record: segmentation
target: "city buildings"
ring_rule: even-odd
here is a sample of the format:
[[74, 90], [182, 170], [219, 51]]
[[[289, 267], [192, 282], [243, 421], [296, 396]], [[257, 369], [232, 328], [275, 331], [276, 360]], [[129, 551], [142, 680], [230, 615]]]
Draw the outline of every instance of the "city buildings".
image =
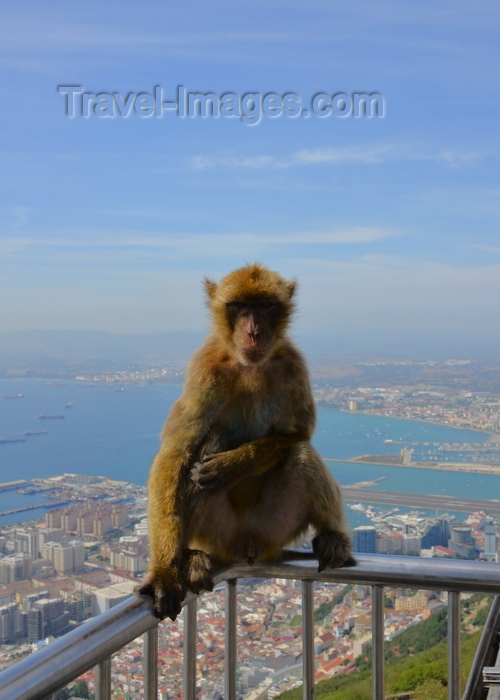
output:
[[375, 553], [377, 550], [377, 532], [375, 527], [371, 526], [361, 526], [353, 529], [353, 551], [360, 553]]
[[32, 570], [32, 558], [29, 554], [21, 553], [16, 555], [7, 556], [0, 560], [0, 584], [7, 584], [29, 578]]
[[[147, 520], [145, 516], [145, 490], [135, 486], [136, 499], [127, 505], [115, 502], [128, 496], [128, 486], [94, 480], [73, 475], [60, 482], [65, 491], [73, 484], [72, 498], [83, 502], [66, 507], [78, 511], [77, 518], [92, 517], [92, 532], [78, 533], [49, 525], [53, 511], [49, 511], [46, 521], [3, 529], [5, 556], [0, 559], [0, 570], [8, 573], [9, 583], [0, 584], [0, 659], [5, 664], [13, 648], [28, 654], [41, 643], [58, 636], [129, 597], [146, 565], [147, 543]], [[301, 683], [300, 585], [284, 580], [277, 581], [238, 583], [238, 689], [251, 697], [272, 697]], [[372, 507], [364, 509], [370, 523], [353, 530], [354, 547], [358, 552], [419, 553], [422, 541], [437, 542], [423, 553], [430, 556], [459, 556], [447, 546], [453, 537], [460, 547], [473, 542], [476, 550], [492, 556], [497, 544], [497, 526], [486, 514], [474, 513], [463, 523], [456, 522], [449, 516], [430, 518], [416, 512], [403, 512], [397, 507], [389, 511]], [[346, 587], [342, 585], [315, 583], [315, 606], [323, 611], [315, 626], [317, 660], [316, 679], [321, 680], [353, 669], [353, 660], [371, 644], [371, 588], [366, 586]], [[224, 591], [219, 588], [201, 599], [197, 621], [199, 686], [200, 698], [213, 698], [224, 694]], [[419, 592], [397, 589], [391, 592], [386, 613], [386, 638], [391, 639], [409, 626], [433, 614], [444, 606], [439, 592]], [[182, 645], [183, 623], [182, 618], [159, 626], [159, 698], [182, 698]], [[125, 696], [140, 697], [142, 690], [142, 641], [141, 637], [114, 657], [113, 684]], [[95, 515], [106, 513], [125, 519], [126, 525], [101, 536], [94, 534]], [[38, 535], [39, 556], [35, 559], [20, 549], [33, 547]], [[112, 495], [114, 503], [102, 503], [103, 493]], [[91, 493], [98, 496], [95, 509], [89, 501]], [[92, 690], [94, 679], [90, 672], [85, 676]], [[58, 516], [62, 525], [65, 508], [60, 507]], [[359, 502], [354, 510], [362, 511]]]
[[496, 560], [497, 556], [497, 534], [495, 526], [491, 524], [486, 524], [484, 532], [485, 532], [484, 539], [484, 554], [485, 558], [492, 560]]
[[66, 575], [75, 573], [83, 570], [85, 561], [85, 546], [80, 540], [72, 540], [67, 544], [63, 544], [59, 542], [48, 542], [42, 546], [42, 556], [52, 562], [55, 571], [60, 575]]

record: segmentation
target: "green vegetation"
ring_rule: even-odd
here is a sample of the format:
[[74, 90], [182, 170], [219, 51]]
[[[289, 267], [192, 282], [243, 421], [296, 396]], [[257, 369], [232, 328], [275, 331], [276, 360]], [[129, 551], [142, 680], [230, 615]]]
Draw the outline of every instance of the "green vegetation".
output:
[[337, 594], [329, 602], [320, 604], [315, 611], [314, 616], [315, 622], [321, 622], [329, 614], [330, 614], [334, 607], [341, 602], [348, 593], [352, 590], [353, 586], [352, 584], [348, 584]]
[[[446, 638], [447, 634], [447, 610], [444, 608], [424, 622], [409, 628], [385, 645], [386, 661], [396, 658], [425, 651], [433, 647]], [[364, 657], [359, 656], [354, 663], [361, 671], [371, 667], [371, 647]]]
[[71, 698], [90, 698], [88, 686], [85, 680], [79, 679], [73, 684], [55, 693], [52, 697], [56, 700], [67, 700]]
[[484, 626], [485, 623], [489, 612], [489, 608], [490, 607], [486, 606], [480, 609], [477, 613], [472, 623], [475, 627], [480, 627]]
[[[414, 691], [414, 700], [447, 700], [447, 610], [443, 609], [424, 622], [409, 628], [385, 645], [386, 655], [385, 690], [386, 695]], [[357, 671], [349, 676], [339, 675], [316, 685], [316, 699], [321, 700], [371, 700], [372, 696], [371, 682], [371, 649], [354, 661]], [[471, 634], [462, 633], [461, 644], [461, 684], [464, 689], [481, 633], [479, 630]], [[487, 614], [489, 607], [484, 596], [473, 597], [463, 605], [464, 612], [469, 612], [473, 607], [475, 612], [474, 626], [478, 618], [483, 619]], [[280, 695], [280, 700], [302, 700], [302, 688], [298, 688]]]

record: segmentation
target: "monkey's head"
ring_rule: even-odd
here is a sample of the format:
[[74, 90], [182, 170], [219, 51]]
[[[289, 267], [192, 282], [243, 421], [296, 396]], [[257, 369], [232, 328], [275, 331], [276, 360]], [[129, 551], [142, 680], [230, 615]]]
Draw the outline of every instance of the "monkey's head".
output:
[[293, 307], [292, 298], [296, 288], [296, 280], [287, 281], [277, 273], [257, 263], [237, 269], [229, 274], [218, 284], [208, 279], [205, 282], [215, 332], [238, 361], [246, 365], [256, 365], [266, 360], [277, 346], [284, 336]]

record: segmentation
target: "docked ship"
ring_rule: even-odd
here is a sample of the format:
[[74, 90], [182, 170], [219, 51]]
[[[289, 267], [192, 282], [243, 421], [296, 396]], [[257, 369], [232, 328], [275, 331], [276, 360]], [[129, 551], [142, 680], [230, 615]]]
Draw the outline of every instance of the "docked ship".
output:
[[41, 419], [63, 419], [66, 417], [62, 414], [45, 414], [41, 413], [43, 414], [39, 414], [38, 418]]
[[351, 505], [348, 506], [352, 509], [353, 510], [364, 512], [366, 508], [362, 503], [355, 503]]

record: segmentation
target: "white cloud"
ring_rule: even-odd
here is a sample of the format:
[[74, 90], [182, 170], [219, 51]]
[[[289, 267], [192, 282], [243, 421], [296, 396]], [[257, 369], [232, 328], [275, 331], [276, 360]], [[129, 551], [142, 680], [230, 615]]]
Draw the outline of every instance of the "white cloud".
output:
[[294, 164], [307, 165], [332, 165], [348, 163], [365, 163], [374, 164], [386, 161], [389, 157], [394, 157], [395, 147], [391, 145], [382, 145], [371, 147], [362, 147], [340, 148], [335, 149], [329, 148], [305, 149], [295, 153], [293, 157]]
[[251, 156], [235, 155], [220, 156], [198, 155], [189, 159], [188, 163], [191, 168], [199, 171], [215, 168], [257, 170], [255, 169], [286, 169], [299, 166], [331, 166], [351, 164], [356, 165], [363, 164], [374, 165], [391, 161], [410, 161], [433, 162], [451, 169], [474, 166], [487, 157], [492, 156], [493, 152], [482, 150], [475, 151], [456, 149], [437, 150], [426, 146], [419, 146], [415, 144], [393, 144], [388, 143], [374, 146], [357, 146], [342, 148], [325, 148], [305, 149], [283, 156], [273, 156], [264, 154]]
[[273, 168], [285, 168], [290, 167], [288, 160], [281, 160], [273, 156], [266, 155], [245, 157], [243, 156], [232, 156], [220, 157], [196, 155], [189, 160], [189, 165], [196, 170], [203, 170], [216, 167], [233, 168], [245, 168], [252, 169], [272, 167]]
[[171, 258], [191, 259], [193, 255], [211, 258], [226, 258], [230, 256], [259, 256], [274, 250], [292, 249], [299, 246], [336, 245], [357, 245], [377, 242], [398, 236], [399, 231], [372, 227], [347, 227], [326, 231], [302, 231], [283, 234], [229, 233], [212, 233], [196, 235], [169, 233], [162, 236], [141, 236], [133, 233], [114, 235], [110, 233], [82, 230], [67, 232], [65, 237], [6, 237], [0, 240], [0, 253], [3, 258], [18, 259], [26, 265], [31, 255], [36, 257], [38, 266], [41, 262], [39, 255], [46, 251], [51, 257], [49, 265], [55, 261], [72, 260], [79, 264], [95, 259], [101, 261], [108, 256], [115, 264], [133, 256], [135, 261], [153, 259], [161, 255]]

